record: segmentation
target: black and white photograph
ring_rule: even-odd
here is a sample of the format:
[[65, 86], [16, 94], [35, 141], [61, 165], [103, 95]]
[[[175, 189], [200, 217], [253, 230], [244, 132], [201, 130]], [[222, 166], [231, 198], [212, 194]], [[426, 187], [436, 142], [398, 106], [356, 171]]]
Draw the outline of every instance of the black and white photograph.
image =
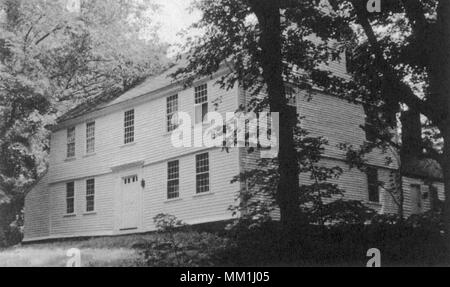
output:
[[[450, 0], [0, 0], [0, 267], [175, 267], [171, 279], [179, 285], [227, 286], [238, 283], [272, 287], [275, 267], [450, 267]], [[243, 272], [250, 267], [258, 272]]]

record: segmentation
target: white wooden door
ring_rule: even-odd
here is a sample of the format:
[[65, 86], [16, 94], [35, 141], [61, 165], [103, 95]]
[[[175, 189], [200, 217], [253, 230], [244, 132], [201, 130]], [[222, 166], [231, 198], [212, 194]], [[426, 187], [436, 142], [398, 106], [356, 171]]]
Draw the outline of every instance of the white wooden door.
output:
[[140, 190], [139, 179], [137, 175], [133, 175], [122, 178], [121, 199], [121, 206], [122, 204], [121, 213], [121, 229], [133, 229], [138, 228], [139, 216], [139, 192]]

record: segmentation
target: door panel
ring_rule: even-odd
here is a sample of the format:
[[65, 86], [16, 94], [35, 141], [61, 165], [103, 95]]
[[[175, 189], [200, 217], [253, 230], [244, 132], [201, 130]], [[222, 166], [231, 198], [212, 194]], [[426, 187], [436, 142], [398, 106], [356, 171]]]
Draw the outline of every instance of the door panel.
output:
[[134, 229], [138, 227], [139, 215], [139, 192], [140, 188], [137, 174], [132, 176], [122, 178], [121, 201], [122, 208], [121, 209], [121, 229]]

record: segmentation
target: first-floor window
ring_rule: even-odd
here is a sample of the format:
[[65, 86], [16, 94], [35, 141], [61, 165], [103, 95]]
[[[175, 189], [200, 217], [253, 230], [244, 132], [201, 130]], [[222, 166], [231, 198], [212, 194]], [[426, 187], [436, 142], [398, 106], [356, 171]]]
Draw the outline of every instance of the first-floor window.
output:
[[202, 154], [196, 155], [196, 193], [202, 193], [209, 192], [210, 188], [209, 187], [209, 153], [206, 153]]
[[74, 190], [74, 182], [70, 182], [66, 183], [66, 213], [69, 214], [73, 214], [74, 212], [74, 201], [75, 197]]
[[372, 202], [379, 202], [379, 186], [378, 175], [378, 171], [376, 168], [372, 167], [367, 167], [366, 173], [368, 182], [368, 193], [369, 201]]
[[174, 161], [168, 162], [168, 174], [167, 191], [167, 195], [168, 199], [172, 199], [180, 197], [179, 196], [179, 161], [178, 160]]
[[94, 179], [90, 179], [86, 181], [86, 210], [87, 212], [91, 212], [95, 210], [95, 181]]

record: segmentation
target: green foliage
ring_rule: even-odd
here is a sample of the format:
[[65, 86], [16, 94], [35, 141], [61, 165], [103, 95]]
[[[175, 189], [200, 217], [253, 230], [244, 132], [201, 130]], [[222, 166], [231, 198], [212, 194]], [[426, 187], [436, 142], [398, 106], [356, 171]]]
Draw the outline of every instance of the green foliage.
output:
[[[155, 34], [157, 26], [151, 19], [158, 7], [151, 1], [122, 0], [118, 1], [107, 0], [81, 1], [81, 9], [77, 12], [67, 11], [63, 1], [53, 0], [0, 0], [0, 14], [5, 16], [0, 21], [0, 195], [0, 203], [6, 204], [25, 192], [47, 170], [49, 145], [49, 132], [45, 126], [54, 124], [56, 118], [78, 104], [101, 95], [121, 92], [131, 87], [144, 78], [158, 72], [167, 62], [165, 55], [166, 46], [160, 43]], [[15, 213], [11, 217], [13, 218], [22, 211], [21, 207], [16, 208], [2, 207]], [[11, 222], [1, 222], [0, 229], [8, 226]]]
[[215, 254], [227, 246], [227, 240], [223, 238], [213, 234], [205, 232], [199, 232], [188, 229], [186, 224], [172, 215], [166, 214], [159, 214], [154, 217], [155, 226], [157, 227], [159, 235], [153, 239], [142, 244], [135, 245], [135, 248], [138, 248], [142, 258], [138, 263], [140, 265], [158, 267], [185, 267], [210, 266], [214, 264]]
[[[339, 166], [328, 166], [321, 160], [327, 141], [320, 137], [311, 137], [307, 131], [301, 128], [300, 122], [296, 129], [295, 138], [297, 157], [300, 167], [300, 175], [305, 175], [299, 185], [299, 191], [297, 195], [301, 204], [298, 209], [306, 216], [309, 223], [319, 224], [338, 223], [364, 223], [374, 215], [374, 211], [357, 201], [347, 201], [343, 199], [345, 191], [341, 189], [333, 181], [337, 180], [343, 171]], [[276, 200], [278, 176], [278, 159], [259, 159], [256, 167], [245, 171], [232, 179], [232, 183], [237, 182], [244, 182], [244, 188], [240, 190], [237, 200], [238, 204], [229, 207], [236, 214], [240, 212], [240, 223], [252, 228], [260, 224], [271, 221], [274, 213], [278, 208], [278, 204]]]
[[[434, 221], [425, 216], [417, 216], [421, 220], [413, 219], [401, 223], [395, 215], [378, 215], [372, 221], [365, 224], [348, 224], [326, 226], [310, 225], [297, 228], [290, 233], [292, 240], [286, 240], [286, 232], [279, 222], [267, 222], [251, 229], [242, 227], [234, 233], [234, 244], [218, 255], [222, 264], [229, 266], [354, 266], [365, 267], [368, 259], [366, 255], [367, 250], [371, 248], [378, 248], [381, 252], [381, 266], [433, 266], [447, 264], [449, 259], [445, 256], [444, 239], [440, 228], [438, 228]], [[413, 222], [421, 221], [420, 225]]]

